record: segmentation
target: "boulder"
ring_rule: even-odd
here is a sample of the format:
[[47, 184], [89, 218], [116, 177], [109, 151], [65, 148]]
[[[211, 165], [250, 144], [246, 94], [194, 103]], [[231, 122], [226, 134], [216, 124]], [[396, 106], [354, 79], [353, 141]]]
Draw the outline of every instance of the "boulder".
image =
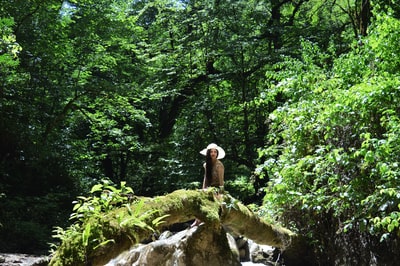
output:
[[[184, 266], [188, 265], [197, 266], [220, 266], [233, 265], [231, 266], [241, 265], [239, 257], [239, 253], [234, 238], [226, 233], [223, 228], [210, 230], [204, 223], [203, 225], [185, 230], [177, 233], [169, 237], [161, 237], [156, 241], [146, 244], [139, 244], [124, 252], [112, 259], [106, 264], [107, 266], [150, 265], [165, 265]], [[163, 232], [164, 236], [170, 234]]]

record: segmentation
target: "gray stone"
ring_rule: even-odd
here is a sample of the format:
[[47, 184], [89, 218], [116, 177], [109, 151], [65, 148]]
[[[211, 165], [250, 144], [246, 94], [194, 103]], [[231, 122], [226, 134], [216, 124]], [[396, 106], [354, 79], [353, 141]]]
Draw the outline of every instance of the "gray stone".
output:
[[3, 253], [1, 254], [0, 255], [0, 262], [1, 266], [42, 266], [46, 265], [47, 266], [49, 262], [49, 258], [46, 256], [40, 256], [25, 254], [13, 254]]
[[158, 240], [145, 245], [138, 245], [123, 253], [108, 262], [106, 266], [125, 266], [129, 265], [136, 266], [150, 266], [154, 265], [177, 266], [184, 266], [188, 265], [195, 266], [227, 266], [225, 265], [237, 266], [241, 265], [239, 258], [239, 252], [236, 246], [234, 239], [225, 233], [222, 227], [219, 233], [214, 230], [208, 230], [206, 226], [202, 226], [191, 228], [180, 232], [168, 238]]

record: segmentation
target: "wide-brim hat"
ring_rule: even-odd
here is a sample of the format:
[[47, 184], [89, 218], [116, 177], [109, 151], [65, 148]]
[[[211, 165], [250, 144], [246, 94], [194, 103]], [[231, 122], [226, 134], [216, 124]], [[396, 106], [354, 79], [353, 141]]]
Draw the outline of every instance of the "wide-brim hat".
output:
[[217, 159], [221, 159], [225, 157], [225, 151], [220, 147], [216, 144], [214, 143], [212, 143], [208, 145], [207, 148], [204, 149], [199, 153], [205, 156], [207, 155], [207, 150], [212, 149], [216, 149], [218, 151], [218, 155]]

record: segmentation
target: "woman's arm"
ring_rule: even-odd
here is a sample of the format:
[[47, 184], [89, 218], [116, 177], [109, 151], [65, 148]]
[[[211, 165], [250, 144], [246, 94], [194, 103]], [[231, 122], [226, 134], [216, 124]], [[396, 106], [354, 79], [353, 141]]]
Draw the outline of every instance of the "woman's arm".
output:
[[204, 163], [203, 165], [204, 171], [203, 186], [202, 187], [203, 189], [207, 188], [206, 181], [206, 164]]
[[224, 186], [224, 165], [221, 163], [220, 162], [217, 166], [217, 169], [219, 181], [219, 186]]

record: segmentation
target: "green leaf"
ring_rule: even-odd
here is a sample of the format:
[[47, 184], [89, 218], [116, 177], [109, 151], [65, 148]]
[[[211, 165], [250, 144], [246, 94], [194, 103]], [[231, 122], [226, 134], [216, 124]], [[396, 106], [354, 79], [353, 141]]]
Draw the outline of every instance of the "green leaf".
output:
[[85, 247], [89, 246], [88, 245], [91, 232], [91, 225], [89, 222], [85, 227], [83, 232], [82, 233], [82, 245]]
[[163, 221], [163, 220], [171, 215], [167, 214], [162, 216], [161, 216], [157, 218], [152, 221], [153, 226], [157, 227], [166, 221]]
[[90, 192], [90, 193], [94, 193], [100, 191], [104, 190], [103, 189], [103, 184], [97, 184], [93, 186]]
[[100, 247], [107, 245], [109, 243], [115, 243], [115, 240], [114, 239], [110, 239], [105, 241], [104, 241], [97, 245], [93, 248], [95, 250]]

